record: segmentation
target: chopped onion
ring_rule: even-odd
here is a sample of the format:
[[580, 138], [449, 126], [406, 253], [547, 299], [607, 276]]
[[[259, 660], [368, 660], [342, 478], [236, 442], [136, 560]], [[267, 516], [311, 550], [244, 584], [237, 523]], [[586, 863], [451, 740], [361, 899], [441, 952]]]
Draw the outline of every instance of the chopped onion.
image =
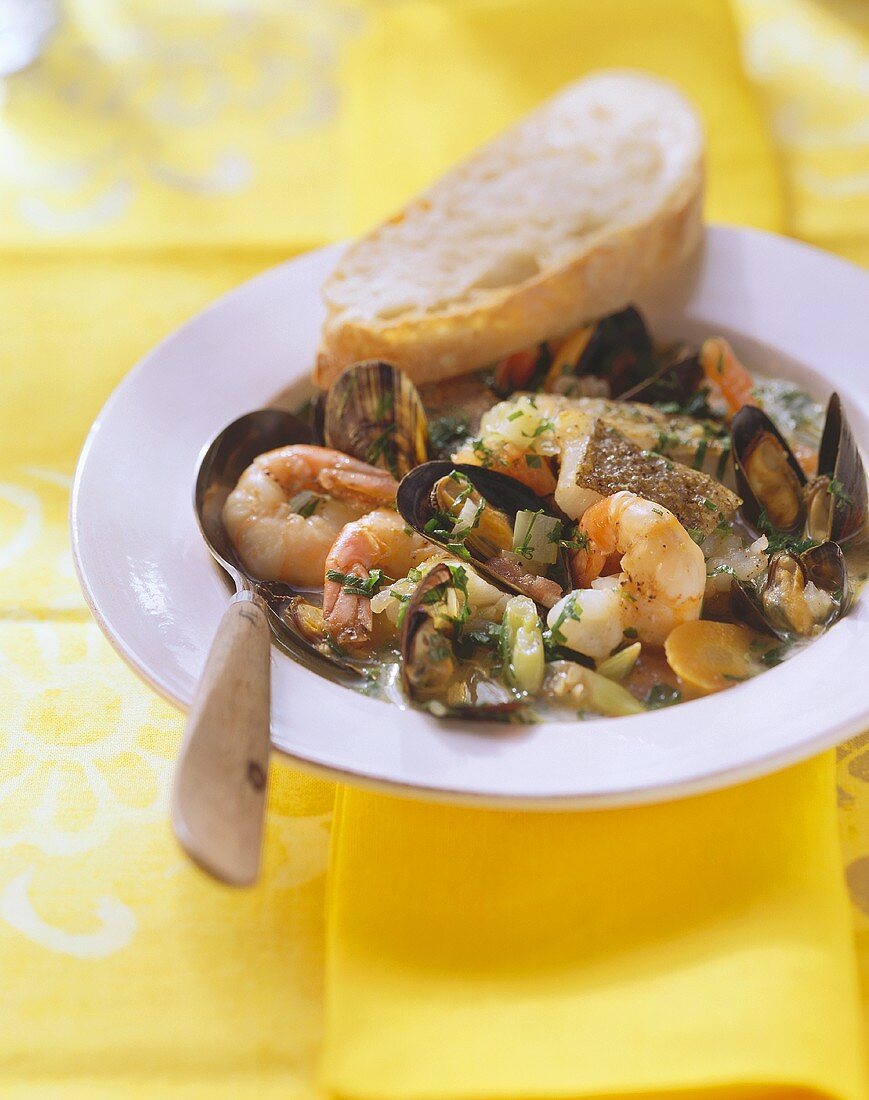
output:
[[539, 511], [521, 510], [516, 514], [514, 525], [513, 549], [516, 554], [528, 561], [544, 565], [554, 564], [558, 555], [558, 541], [561, 530], [561, 523], [558, 519], [546, 515]]

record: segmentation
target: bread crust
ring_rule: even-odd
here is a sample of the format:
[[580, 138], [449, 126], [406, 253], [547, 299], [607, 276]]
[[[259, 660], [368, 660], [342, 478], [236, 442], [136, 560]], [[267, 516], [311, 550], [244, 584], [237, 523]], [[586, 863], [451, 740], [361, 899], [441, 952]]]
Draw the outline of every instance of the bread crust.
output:
[[[702, 151], [666, 206], [641, 223], [601, 231], [573, 261], [513, 287], [492, 291], [485, 301], [466, 308], [453, 307], [438, 314], [423, 314], [394, 322], [377, 324], [327, 316], [314, 374], [315, 383], [326, 388], [347, 365], [368, 358], [382, 358], [402, 368], [418, 384], [441, 381], [489, 365], [506, 355], [548, 339], [559, 338], [588, 321], [629, 304], [649, 281], [670, 275], [698, 245], [702, 234], [704, 169]], [[323, 290], [328, 300], [328, 280]]]

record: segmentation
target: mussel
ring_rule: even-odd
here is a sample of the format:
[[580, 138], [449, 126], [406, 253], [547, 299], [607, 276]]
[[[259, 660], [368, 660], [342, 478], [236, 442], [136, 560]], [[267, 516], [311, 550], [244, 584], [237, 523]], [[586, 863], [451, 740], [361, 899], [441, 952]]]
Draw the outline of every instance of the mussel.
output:
[[442, 563], [435, 566], [421, 579], [406, 606], [401, 635], [401, 672], [403, 688], [408, 698], [440, 717], [471, 717], [499, 720], [522, 708], [522, 697], [496, 678], [483, 666], [460, 660], [454, 645], [467, 612], [467, 597], [462, 588], [460, 572], [464, 567]]
[[628, 389], [618, 394], [619, 400], [649, 403], [672, 403], [682, 408], [686, 407], [692, 399], [700, 399], [701, 406], [696, 415], [708, 415], [708, 408], [699, 391], [704, 374], [697, 351], [686, 345], [682, 344], [663, 350], [657, 357], [657, 367], [648, 377], [640, 380]]
[[756, 528], [768, 525], [775, 530], [791, 534], [801, 531], [805, 520], [805, 505], [804, 492], [806, 476], [775, 424], [762, 410], [755, 406], [744, 406], [735, 416], [731, 425], [733, 459], [738, 493], [744, 499], [741, 510], [745, 519]]
[[545, 391], [571, 393], [572, 379], [591, 374], [608, 381], [611, 397], [618, 397], [654, 372], [652, 340], [644, 319], [635, 307], [629, 306], [576, 331], [564, 340], [556, 351], [543, 384]]
[[499, 586], [529, 596], [542, 606], [553, 606], [569, 585], [569, 569], [565, 551], [556, 538], [551, 541], [551, 561], [544, 567], [514, 551], [514, 531], [518, 512], [540, 514], [549, 530], [556, 531], [555, 522], [561, 522], [534, 492], [513, 478], [486, 468], [444, 461], [432, 461], [419, 466], [403, 478], [397, 493], [397, 509], [408, 524], [431, 541], [467, 558], [479, 571], [494, 579]]
[[867, 482], [862, 460], [844, 414], [839, 396], [834, 393], [829, 400], [819, 455], [817, 476], [808, 479], [787, 443], [770, 418], [756, 406], [744, 406], [734, 417], [731, 425], [734, 466], [738, 492], [743, 498], [742, 515], [754, 528], [794, 535], [803, 535], [815, 541], [846, 542], [864, 530], [867, 513]]
[[295, 594], [272, 604], [269, 610], [276, 627], [276, 639], [296, 656], [301, 648], [312, 656], [319, 667], [326, 663], [343, 672], [359, 676], [363, 674], [365, 661], [355, 659], [338, 647], [326, 632], [322, 608], [310, 602], [305, 598]]
[[828, 404], [818, 459], [818, 472], [806, 488], [806, 536], [819, 541], [829, 539], [842, 543], [864, 530], [867, 514], [867, 486], [865, 470], [858, 448], [845, 417], [840, 398], [835, 392]]
[[780, 551], [772, 555], [767, 572], [759, 587], [750, 582], [734, 581], [732, 589], [732, 607], [738, 617], [754, 628], [786, 640], [811, 637], [820, 634], [841, 617], [847, 609], [850, 598], [847, 570], [843, 553], [838, 543], [827, 541], [809, 549], [798, 555], [790, 551]]
[[326, 396], [324, 415], [324, 434], [326, 445], [362, 460], [387, 469], [398, 479], [428, 458], [428, 426], [426, 414], [415, 386], [403, 372], [385, 361], [372, 360], [358, 363], [346, 369], [331, 386]]

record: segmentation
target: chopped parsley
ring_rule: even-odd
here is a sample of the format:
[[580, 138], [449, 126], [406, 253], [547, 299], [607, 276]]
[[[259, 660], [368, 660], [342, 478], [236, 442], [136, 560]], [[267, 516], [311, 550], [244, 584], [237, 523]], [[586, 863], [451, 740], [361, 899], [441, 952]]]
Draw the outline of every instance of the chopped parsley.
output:
[[500, 654], [502, 642], [502, 624], [492, 622], [483, 622], [473, 628], [462, 633], [461, 637], [456, 641], [454, 647], [458, 656], [463, 659], [469, 659], [477, 648], [490, 650], [497, 654]]
[[372, 443], [366, 454], [366, 461], [373, 466], [382, 462], [393, 476], [398, 477], [399, 473], [397, 464], [398, 454], [396, 443], [394, 438], [395, 424], [389, 424]]
[[572, 594], [565, 602], [556, 620], [549, 629], [548, 633], [553, 643], [557, 645], [566, 645], [567, 639], [561, 629], [562, 625], [569, 619], [580, 622], [582, 613], [582, 608], [576, 606], [576, 595]]
[[480, 463], [481, 467], [488, 468], [492, 466], [492, 450], [484, 444], [479, 438], [472, 441], [472, 449], [475, 457]]
[[313, 515], [320, 504], [324, 502], [326, 498], [319, 494], [306, 490], [295, 494], [289, 502], [290, 510], [294, 513], [300, 515], [306, 519]]
[[686, 415], [696, 418], [710, 418], [712, 414], [708, 401], [710, 391], [708, 387], [703, 386], [683, 401], [657, 401], [653, 402], [654, 407], [666, 414]]
[[[522, 434], [525, 438], [535, 439], [545, 433], [554, 429], [554, 422], [548, 418], [541, 418], [533, 432], [528, 433], [524, 432]], [[512, 415], [507, 419], [513, 419]]]
[[680, 690], [664, 683], [659, 683], [652, 686], [646, 696], [644, 702], [649, 709], [660, 709], [681, 703], [682, 698], [682, 694]]
[[363, 578], [351, 573], [345, 573], [332, 569], [328, 570], [326, 574], [327, 579], [341, 584], [344, 593], [369, 599], [378, 592], [383, 583], [388, 580], [382, 570], [375, 568], [370, 571], [368, 578]]
[[679, 437], [662, 430], [658, 433], [657, 443], [653, 449], [656, 452], [661, 453], [678, 448], [681, 442]]
[[837, 505], [843, 504], [851, 506], [854, 502], [853, 496], [846, 492], [840, 480], [836, 478], [832, 478], [826, 490], [831, 495], [835, 498]]
[[463, 414], [454, 416], [445, 416], [433, 419], [430, 423], [429, 432], [431, 452], [434, 456], [448, 457], [466, 443], [471, 433], [467, 418]]
[[[531, 544], [535, 525], [539, 519], [544, 514], [542, 508], [531, 514], [529, 521], [519, 545], [514, 546], [514, 552], [527, 560], [531, 560], [534, 556]], [[549, 541], [553, 541], [550, 537]]]
[[588, 550], [589, 544], [589, 536], [584, 532], [580, 530], [577, 523], [570, 532], [564, 532], [565, 537], [562, 537], [558, 540], [561, 547], [567, 550]]
[[768, 556], [780, 551], [786, 551], [798, 556], [814, 546], [819, 545], [817, 541], [810, 538], [801, 539], [794, 535], [778, 531], [769, 519], [765, 509], [762, 509], [758, 517], [757, 524], [758, 530], [767, 536], [768, 545], [765, 551]]
[[782, 663], [789, 649], [789, 645], [783, 645], [765, 648], [758, 658], [761, 664], [767, 667], [774, 667]]

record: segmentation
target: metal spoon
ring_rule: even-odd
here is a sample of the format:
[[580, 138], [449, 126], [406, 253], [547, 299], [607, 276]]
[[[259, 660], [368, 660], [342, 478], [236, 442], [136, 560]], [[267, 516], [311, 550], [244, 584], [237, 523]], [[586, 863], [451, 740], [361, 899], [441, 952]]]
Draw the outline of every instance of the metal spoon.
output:
[[[274, 408], [248, 413], [225, 428], [202, 453], [197, 473], [194, 502], [201, 532], [213, 556], [235, 584], [235, 594], [218, 627], [188, 719], [176, 769], [172, 802], [172, 824], [179, 842], [196, 863], [218, 879], [235, 886], [255, 883], [260, 865], [270, 743], [270, 629], [276, 629], [281, 619], [268, 602], [276, 597], [272, 586], [261, 584], [247, 573], [237, 556], [223, 524], [222, 511], [226, 498], [255, 456], [286, 444], [311, 442], [309, 426], [291, 414]], [[292, 652], [293, 638], [280, 639]]]

